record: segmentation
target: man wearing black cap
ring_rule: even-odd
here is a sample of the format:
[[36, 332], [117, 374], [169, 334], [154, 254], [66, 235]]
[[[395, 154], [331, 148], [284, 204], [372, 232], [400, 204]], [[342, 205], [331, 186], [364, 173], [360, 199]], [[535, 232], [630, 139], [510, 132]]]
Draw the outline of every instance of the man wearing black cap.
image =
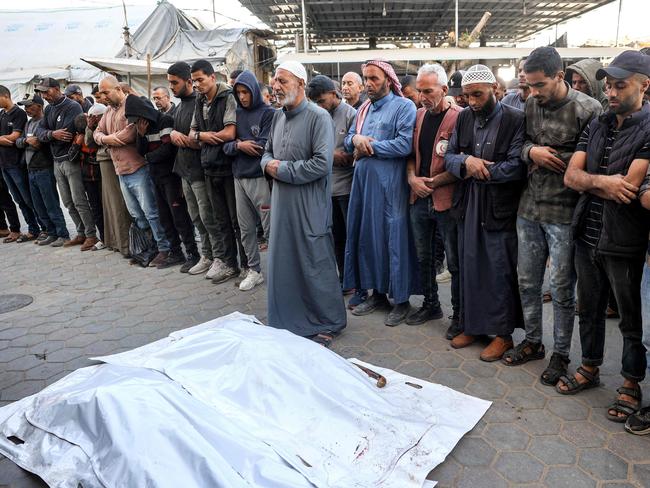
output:
[[67, 247], [78, 245], [85, 247], [93, 247], [98, 241], [96, 234], [96, 229], [90, 206], [84, 188], [80, 166], [70, 161], [68, 156], [75, 130], [74, 119], [83, 112], [80, 104], [64, 96], [61, 92], [59, 82], [52, 78], [43, 78], [35, 88], [49, 104], [45, 109], [44, 116], [40, 126], [36, 128], [36, 136], [41, 143], [49, 143], [54, 161], [54, 171], [61, 198], [69, 213], [76, 227], [77, 235], [63, 246]]
[[18, 102], [18, 104], [24, 106], [30, 119], [27, 123], [24, 131], [15, 142], [17, 147], [24, 150], [23, 159], [28, 170], [29, 185], [34, 208], [47, 233], [47, 238], [35, 241], [38, 245], [43, 246], [61, 247], [70, 239], [64, 216], [59, 204], [59, 195], [57, 191], [53, 167], [53, 161], [50, 149], [48, 144], [39, 142], [35, 135], [36, 128], [41, 124], [43, 117], [43, 99], [37, 95]]
[[465, 72], [464, 70], [459, 70], [454, 72], [449, 79], [448, 84], [449, 89], [448, 91], [448, 95], [454, 98], [455, 103], [459, 106], [463, 108], [468, 106], [467, 100], [467, 96], [464, 95], [461, 83], [462, 82], [462, 78]]
[[64, 95], [74, 101], [80, 104], [84, 113], [87, 113], [90, 108], [93, 104], [91, 102], [88, 98], [84, 98], [82, 90], [80, 86], [76, 84], [69, 84], [65, 90]]
[[613, 290], [620, 313], [619, 328], [623, 337], [622, 369], [623, 384], [614, 403], [608, 408], [607, 419], [616, 422], [623, 422], [641, 407], [641, 390], [639, 384], [645, 377], [647, 363], [643, 344], [640, 288], [650, 222], [650, 214], [639, 203], [638, 192], [650, 164], [650, 105], [643, 101], [644, 92], [650, 87], [650, 58], [636, 51], [623, 51], [608, 67], [597, 70], [596, 79], [606, 78], [609, 106], [607, 113], [591, 122], [583, 134], [565, 175], [565, 184], [581, 193], [574, 216], [574, 235], [576, 239], [575, 263], [578, 279], [579, 323], [583, 362], [574, 376], [562, 376], [556, 388], [560, 394], [572, 394], [599, 385], [599, 367], [603, 362], [605, 339], [605, 322], [609, 288]]
[[18, 205], [28, 225], [28, 233], [13, 240], [23, 242], [36, 239], [40, 233], [40, 227], [33, 206], [26, 169], [22, 162], [22, 150], [16, 147], [15, 141], [24, 132], [27, 116], [23, 110], [12, 102], [10, 91], [4, 86], [0, 85], [0, 109], [4, 109], [0, 113], [0, 167], [8, 188], [14, 200]]
[[333, 120], [335, 144], [332, 174], [332, 206], [333, 220], [332, 231], [334, 239], [336, 258], [340, 281], [343, 281], [347, 218], [347, 214], [354, 170], [352, 155], [345, 152], [344, 142], [356, 114], [356, 110], [346, 103], [342, 103], [340, 94], [338, 93], [332, 80], [324, 75], [317, 75], [311, 81], [308, 86], [307, 94], [310, 99], [329, 112]]

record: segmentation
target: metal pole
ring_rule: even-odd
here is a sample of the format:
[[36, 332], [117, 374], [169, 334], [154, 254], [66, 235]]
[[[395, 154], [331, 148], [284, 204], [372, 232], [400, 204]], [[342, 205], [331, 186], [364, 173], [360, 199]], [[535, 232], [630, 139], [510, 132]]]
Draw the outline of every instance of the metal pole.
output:
[[622, 5], [622, 0], [619, 0], [619, 4], [617, 22], [616, 32], [615, 47], [619, 47], [619, 36], [620, 20]]
[[459, 30], [459, 0], [456, 0], [455, 3], [455, 47], [459, 47], [459, 39], [460, 35]]
[[217, 23], [216, 22], [216, 15], [215, 6], [215, 2], [216, 1], [212, 0], [212, 4], [213, 22]]
[[151, 95], [152, 83], [151, 62], [151, 54], [147, 53], [146, 57], [147, 75], [147, 97], [148, 99]]
[[306, 19], [305, 4], [305, 0], [301, 0], [302, 15], [302, 19], [303, 41], [303, 48], [306, 54], [309, 50], [309, 45], [307, 35]]

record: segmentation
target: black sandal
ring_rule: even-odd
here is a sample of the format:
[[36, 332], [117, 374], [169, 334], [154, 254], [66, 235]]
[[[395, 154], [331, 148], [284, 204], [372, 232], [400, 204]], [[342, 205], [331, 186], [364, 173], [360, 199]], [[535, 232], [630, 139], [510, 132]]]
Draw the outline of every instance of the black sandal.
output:
[[541, 374], [540, 379], [541, 383], [548, 386], [555, 386], [562, 376], [566, 376], [568, 371], [567, 367], [570, 362], [568, 358], [557, 353], [553, 353], [548, 366]]
[[[637, 400], [636, 405], [630, 402], [618, 398], [608, 407], [607, 418], [611, 421], [619, 423], [624, 423], [630, 415], [636, 414], [641, 409], [642, 395], [641, 387], [637, 384], [635, 388], [623, 387], [617, 388], [617, 393], [620, 395], [627, 395]], [[609, 410], [615, 410], [616, 415], [609, 414]], [[618, 416], [619, 412], [625, 415], [623, 416]]]
[[316, 335], [311, 337], [310, 339], [316, 343], [321, 345], [326, 348], [330, 347], [333, 340], [333, 336], [331, 334], [327, 333], [320, 333]]
[[545, 358], [545, 346], [541, 343], [533, 343], [525, 339], [524, 341], [508, 351], [505, 352], [501, 361], [504, 364], [510, 366], [514, 366], [523, 364], [532, 360], [537, 360]]
[[[581, 366], [577, 368], [576, 374], [582, 375], [587, 381], [583, 383], [578, 382], [575, 375], [570, 377], [566, 375], [561, 376], [556, 386], [556, 390], [559, 394], [566, 395], [574, 395], [583, 390], [594, 388], [600, 385], [599, 371], [598, 369], [592, 374]], [[560, 380], [568, 389], [563, 391], [560, 387]]]

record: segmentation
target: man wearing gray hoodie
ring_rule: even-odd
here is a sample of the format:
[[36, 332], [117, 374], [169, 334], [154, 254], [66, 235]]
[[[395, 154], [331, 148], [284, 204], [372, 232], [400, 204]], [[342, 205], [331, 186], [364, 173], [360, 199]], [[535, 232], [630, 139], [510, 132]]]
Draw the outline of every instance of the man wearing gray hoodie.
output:
[[589, 96], [597, 100], [602, 106], [604, 111], [607, 111], [608, 107], [607, 97], [604, 91], [604, 80], [596, 80], [596, 72], [604, 66], [596, 59], [584, 59], [571, 65], [566, 68], [566, 74], [565, 78], [572, 88]]

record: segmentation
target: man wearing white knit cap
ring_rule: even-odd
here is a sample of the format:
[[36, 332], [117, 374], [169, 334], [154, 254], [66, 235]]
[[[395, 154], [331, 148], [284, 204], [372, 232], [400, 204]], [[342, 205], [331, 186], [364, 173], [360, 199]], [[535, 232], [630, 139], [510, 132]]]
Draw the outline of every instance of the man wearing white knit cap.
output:
[[496, 100], [495, 92], [498, 87], [495, 77], [488, 67], [476, 64], [465, 72], [461, 84], [469, 105], [459, 116], [445, 156], [445, 168], [461, 180], [454, 196], [453, 209], [460, 218], [459, 245], [461, 284], [461, 321], [464, 331], [452, 340], [452, 347], [461, 348], [472, 344], [477, 336], [487, 335], [495, 337], [479, 356], [482, 361], [497, 361], [512, 345], [511, 335], [515, 327], [524, 327], [518, 290], [516, 217], [521, 190], [526, 177], [526, 166], [520, 158], [524, 135], [524, 114], [519, 110], [503, 105]]
[[332, 219], [330, 177], [333, 165], [334, 139], [332, 119], [327, 111], [306, 100], [305, 89], [307, 74], [304, 66], [295, 62], [284, 62], [277, 67], [273, 83], [273, 90], [282, 109], [275, 113], [261, 164], [262, 170], [274, 180], [271, 198], [271, 218], [268, 257], [268, 322], [270, 326], [286, 329], [300, 336], [308, 337], [325, 346], [329, 346], [334, 336], [346, 326], [346, 315], [337, 272], [333, 240], [331, 231]]

